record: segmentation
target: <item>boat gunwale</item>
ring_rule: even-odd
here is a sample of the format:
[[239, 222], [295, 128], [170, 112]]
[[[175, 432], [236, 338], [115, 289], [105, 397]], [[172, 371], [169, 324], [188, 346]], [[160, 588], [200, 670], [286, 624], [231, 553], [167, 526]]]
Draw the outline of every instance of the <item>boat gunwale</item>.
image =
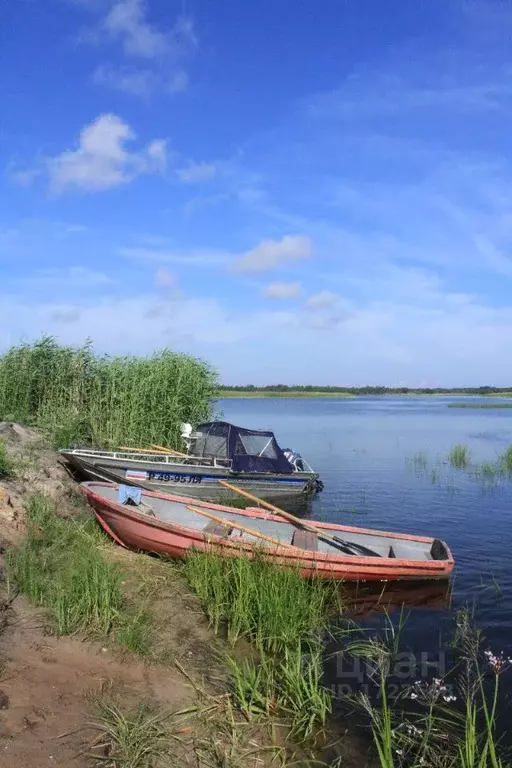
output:
[[[281, 559], [291, 560], [306, 568], [310, 562], [313, 566], [332, 565], [342, 565], [351, 570], [360, 570], [360, 566], [369, 566], [377, 571], [384, 569], [403, 570], [420, 570], [449, 576], [454, 566], [454, 560], [450, 549], [446, 543], [442, 540], [447, 556], [444, 560], [420, 560], [397, 558], [381, 558], [307, 551], [285, 543], [280, 546], [263, 548], [266, 552]], [[113, 487], [118, 488], [119, 484], [104, 482], [89, 481], [80, 484], [86, 498], [92, 497], [96, 502], [127, 519], [133, 519], [152, 528], [160, 529], [187, 539], [205, 543], [217, 544], [226, 550], [241, 549], [248, 552], [254, 552], [255, 546], [253, 542], [231, 540], [172, 522], [149, 516], [133, 507], [126, 507], [119, 502], [105, 497], [91, 490], [91, 486]], [[143, 490], [143, 496], [155, 497], [170, 501], [227, 512], [249, 518], [265, 519], [273, 522], [286, 523], [282, 518], [254, 507], [243, 510], [200, 500], [191, 501], [189, 497]], [[325, 529], [348, 533], [359, 533], [421, 543], [434, 543], [435, 538], [381, 531], [314, 521], [307, 521], [321, 531]], [[304, 552], [303, 556], [298, 556], [297, 551]], [[101, 515], [94, 506], [96, 516]]]
[[[60, 449], [60, 453], [69, 461], [68, 456], [73, 458], [80, 464], [89, 465], [93, 467], [98, 466], [92, 461], [87, 461], [87, 458], [99, 460], [103, 459], [121, 462], [131, 456], [130, 463], [134, 464], [139, 463], [143, 469], [148, 464], [160, 464], [166, 467], [176, 466], [181, 469], [202, 469], [217, 470], [235, 479], [241, 477], [248, 480], [257, 480], [261, 478], [272, 477], [281, 478], [283, 482], [306, 483], [319, 478], [319, 473], [312, 469], [303, 471], [297, 470], [291, 473], [253, 472], [242, 473], [233, 471], [230, 460], [219, 460], [227, 462], [223, 464], [205, 463], [210, 460], [199, 457], [175, 457], [170, 455], [114, 451], [99, 451], [84, 449]], [[132, 458], [135, 456], [142, 456], [146, 458]], [[155, 460], [161, 457], [164, 461]]]

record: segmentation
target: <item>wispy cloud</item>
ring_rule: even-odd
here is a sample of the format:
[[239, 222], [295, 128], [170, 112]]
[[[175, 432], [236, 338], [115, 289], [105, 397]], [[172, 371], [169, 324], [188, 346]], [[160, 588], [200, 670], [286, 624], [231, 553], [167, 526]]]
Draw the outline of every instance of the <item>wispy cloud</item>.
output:
[[[150, 19], [149, 7], [145, 0], [117, 0], [106, 9], [90, 7], [92, 11], [101, 14], [97, 23], [83, 31], [81, 39], [97, 46], [119, 46], [127, 62], [120, 65], [106, 62], [97, 67], [93, 75], [94, 81], [98, 84], [139, 96], [147, 97], [157, 90], [171, 94], [183, 91], [188, 87], [189, 76], [185, 66], [197, 49], [198, 43], [192, 18], [185, 15], [178, 16], [170, 26], [163, 28]], [[136, 61], [144, 63], [141, 67]]]
[[262, 273], [290, 263], [309, 258], [313, 252], [313, 244], [309, 237], [301, 235], [287, 235], [279, 240], [263, 240], [254, 248], [236, 257], [232, 264], [232, 271], [243, 273]]
[[123, 246], [118, 249], [118, 254], [124, 258], [136, 263], [154, 263], [180, 265], [185, 267], [202, 268], [206, 267], [217, 268], [228, 264], [230, 257], [229, 252], [218, 250], [176, 250], [167, 248], [128, 246]]
[[330, 291], [324, 290], [308, 297], [305, 303], [306, 308], [313, 310], [323, 309], [332, 307], [339, 299], [339, 295]]
[[176, 281], [176, 276], [167, 269], [165, 268], [161, 268], [156, 271], [155, 277], [155, 284], [159, 287], [167, 288], [175, 285]]
[[263, 296], [271, 299], [284, 300], [296, 298], [300, 297], [302, 293], [302, 287], [300, 282], [274, 282], [267, 285], [263, 290]]
[[215, 164], [206, 162], [196, 163], [191, 162], [189, 165], [182, 168], [177, 169], [176, 172], [180, 180], [186, 183], [197, 183], [207, 181], [213, 179], [217, 170]]
[[106, 64], [102, 64], [97, 67], [93, 74], [93, 81], [97, 84], [110, 87], [110, 88], [134, 95], [144, 97], [148, 97], [153, 93], [159, 83], [151, 70], [137, 68], [132, 66], [118, 67]]

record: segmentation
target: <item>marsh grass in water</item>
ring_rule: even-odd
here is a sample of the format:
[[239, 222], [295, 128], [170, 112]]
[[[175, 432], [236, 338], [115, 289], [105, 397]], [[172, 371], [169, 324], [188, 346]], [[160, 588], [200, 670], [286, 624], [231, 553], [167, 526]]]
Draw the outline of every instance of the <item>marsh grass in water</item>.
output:
[[357, 642], [352, 648], [353, 655], [368, 660], [373, 671], [371, 694], [367, 691], [346, 696], [347, 701], [367, 715], [381, 768], [407, 768], [425, 766], [432, 768], [510, 768], [510, 764], [499, 755], [500, 745], [496, 729], [496, 721], [500, 676], [509, 670], [512, 660], [483, 648], [481, 633], [474, 627], [470, 612], [464, 609], [458, 615], [453, 647], [456, 651], [456, 659], [447, 679], [418, 680], [395, 694], [388, 678], [397, 656], [399, 634], [395, 635], [391, 645], [383, 638], [371, 638]]
[[146, 655], [150, 652], [152, 639], [152, 624], [150, 615], [145, 609], [130, 603], [122, 594], [123, 572], [119, 565], [106, 559], [100, 549], [105, 540], [93, 520], [81, 521], [65, 519], [56, 514], [54, 501], [45, 495], [35, 495], [28, 500], [26, 508], [27, 520], [27, 532], [20, 546], [7, 552], [7, 575], [32, 602], [47, 609], [58, 634], [69, 634], [80, 632], [88, 636], [105, 638], [110, 637], [115, 644], [132, 653]]
[[462, 444], [458, 444], [453, 446], [449, 453], [448, 459], [450, 464], [453, 468], [460, 469], [465, 469], [469, 466], [470, 460], [470, 455], [469, 448]]
[[508, 409], [512, 408], [512, 403], [498, 403], [494, 402], [488, 403], [472, 402], [467, 403], [449, 403], [447, 408], [470, 409]]

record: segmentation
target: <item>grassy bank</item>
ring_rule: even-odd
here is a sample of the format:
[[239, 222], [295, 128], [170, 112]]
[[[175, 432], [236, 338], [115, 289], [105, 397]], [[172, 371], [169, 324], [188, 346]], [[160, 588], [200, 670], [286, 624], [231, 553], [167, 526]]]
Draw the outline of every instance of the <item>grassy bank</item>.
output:
[[116, 447], [122, 444], [146, 445], [152, 442], [180, 449], [180, 422], [188, 422], [194, 424], [208, 419], [211, 414], [211, 405], [216, 389], [216, 374], [205, 362], [166, 349], [147, 357], [113, 357], [96, 355], [89, 344], [76, 348], [60, 346], [53, 338], [45, 337], [38, 342], [14, 347], [0, 357], [0, 419], [41, 426], [49, 433], [57, 447], [79, 443], [102, 447]]
[[25, 537], [19, 546], [8, 551], [7, 558], [8, 576], [31, 601], [47, 610], [56, 632], [63, 635], [78, 632], [89, 636], [111, 640], [119, 647], [139, 655], [148, 655], [153, 639], [151, 621], [148, 612], [127, 600], [123, 593], [124, 575], [119, 565], [109, 561], [102, 555], [99, 545], [103, 542], [102, 533], [92, 520], [77, 521], [65, 519], [56, 514], [54, 500], [41, 494], [28, 498], [26, 506], [27, 529]]

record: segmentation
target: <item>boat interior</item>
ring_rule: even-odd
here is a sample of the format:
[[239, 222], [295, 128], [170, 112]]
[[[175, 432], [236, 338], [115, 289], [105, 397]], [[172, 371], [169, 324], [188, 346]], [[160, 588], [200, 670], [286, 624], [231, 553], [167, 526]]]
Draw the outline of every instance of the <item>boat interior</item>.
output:
[[[203, 532], [208, 535], [216, 535], [234, 541], [242, 541], [264, 547], [271, 547], [276, 545], [235, 526], [252, 530], [285, 545], [292, 545], [305, 550], [333, 555], [348, 555], [359, 557], [391, 558], [422, 561], [429, 560], [445, 560], [448, 556], [445, 545], [437, 539], [424, 542], [376, 535], [362, 532], [326, 531], [329, 536], [336, 536], [336, 542], [329, 542], [320, 535], [298, 528], [291, 523], [245, 516], [235, 510], [229, 511], [210, 509], [197, 501], [183, 502], [142, 494], [140, 505], [130, 499], [128, 501], [138, 512], [160, 520]], [[93, 483], [83, 483], [97, 494], [109, 500], [120, 503], [118, 486]], [[208, 515], [223, 519], [212, 520]]]

